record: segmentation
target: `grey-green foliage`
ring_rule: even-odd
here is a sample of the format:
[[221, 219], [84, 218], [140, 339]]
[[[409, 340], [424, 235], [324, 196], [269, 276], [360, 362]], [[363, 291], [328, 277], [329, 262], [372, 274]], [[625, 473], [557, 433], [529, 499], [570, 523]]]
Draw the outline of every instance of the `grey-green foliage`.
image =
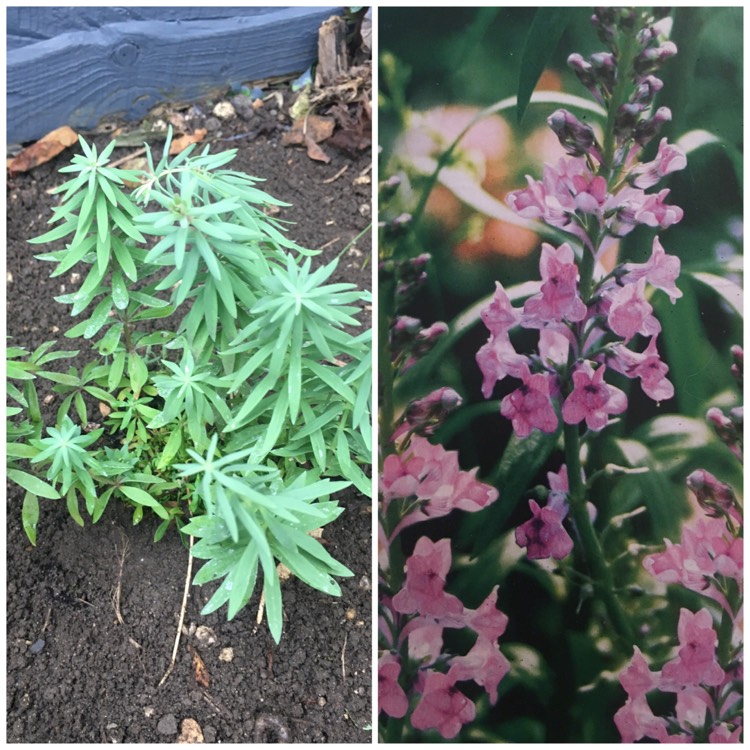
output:
[[[65, 246], [37, 256], [55, 264], [53, 276], [84, 267], [79, 290], [59, 297], [76, 320], [65, 336], [92, 340], [95, 355], [80, 371], [42, 372], [62, 399], [55, 426], [30, 428], [13, 412], [16, 448], [10, 459], [29, 462], [8, 475], [27, 490], [24, 512], [26, 532], [34, 543], [39, 513], [37, 497], [67, 497], [69, 510], [79, 524], [78, 494], [95, 522], [113, 496], [133, 507], [135, 523], [149, 510], [162, 519], [155, 536], [159, 539], [171, 524], [200, 539], [193, 554], [208, 560], [196, 578], [197, 584], [223, 577], [225, 581], [206, 607], [209, 612], [226, 603], [232, 618], [251, 596], [260, 562], [270, 630], [278, 641], [282, 619], [276, 560], [285, 564], [297, 577], [331, 595], [340, 592], [332, 577], [351, 574], [307, 533], [334, 520], [342, 510], [329, 495], [352, 484], [362, 493], [371, 494], [371, 331], [361, 331], [357, 315], [371, 297], [350, 283], [329, 283], [337, 268], [337, 259], [313, 269], [310, 252], [286, 237], [283, 224], [267, 215], [263, 208], [283, 204], [256, 187], [258, 179], [225, 168], [235, 152], [194, 154], [194, 146], [169, 159], [169, 138], [157, 164], [149, 151], [147, 171], [125, 170], [108, 166], [114, 143], [101, 152], [81, 139], [82, 150], [63, 171], [73, 176], [56, 190], [61, 199], [50, 221], [53, 228], [32, 243], [65, 242]], [[28, 381], [40, 368], [22, 364], [21, 350], [10, 350], [9, 376]], [[103, 427], [87, 433], [91, 397], [98, 400], [104, 416]], [[21, 411], [29, 407], [29, 385], [9, 391]], [[176, 320], [164, 330], [153, 330], [162, 318]]]

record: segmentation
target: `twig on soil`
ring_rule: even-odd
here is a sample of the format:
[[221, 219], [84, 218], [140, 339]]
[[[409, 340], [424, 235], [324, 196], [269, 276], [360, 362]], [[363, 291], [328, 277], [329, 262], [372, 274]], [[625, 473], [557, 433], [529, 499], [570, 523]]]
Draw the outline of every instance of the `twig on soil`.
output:
[[329, 178], [322, 180], [322, 184], [330, 184], [334, 182], [342, 176], [348, 169], [348, 164], [339, 170], [336, 174]]
[[189, 546], [189, 557], [183, 597], [175, 642], [170, 665], [157, 686], [161, 687], [171, 674], [175, 666], [184, 619], [186, 610], [190, 584], [193, 558], [192, 555], [193, 538], [191, 535]]
[[79, 597], [75, 597], [75, 600], [80, 602], [93, 608], [96, 608], [96, 605], [92, 604], [92, 603], [87, 601], [84, 599]]
[[321, 251], [333, 245], [341, 239], [340, 237], [337, 237], [327, 242], [323, 245], [320, 247], [316, 249], [319, 251]]
[[53, 608], [49, 607], [42, 628], [40, 632], [40, 635], [44, 633], [46, 630], [49, 624], [51, 613], [51, 609]]
[[342, 679], [346, 680], [346, 660], [345, 655], [348, 636], [348, 632], [345, 632], [344, 642], [343, 645], [341, 655], [342, 675]]
[[132, 159], [140, 156], [146, 153], [148, 148], [142, 147], [131, 153], [124, 156], [119, 159], [112, 162], [107, 165], [108, 168], [113, 168], [118, 166]]
[[122, 537], [123, 543], [122, 550], [119, 556], [119, 564], [117, 580], [117, 584], [112, 597], [113, 605], [117, 620], [121, 625], [125, 625], [120, 608], [122, 581], [124, 567], [124, 563], [128, 553], [128, 548], [129, 544], [127, 538], [123, 533]]

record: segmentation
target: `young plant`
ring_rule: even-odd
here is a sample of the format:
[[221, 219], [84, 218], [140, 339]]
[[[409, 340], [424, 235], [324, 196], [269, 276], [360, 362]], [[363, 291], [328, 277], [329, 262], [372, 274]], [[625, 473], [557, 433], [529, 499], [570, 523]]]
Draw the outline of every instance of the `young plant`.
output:
[[[32, 243], [66, 242], [64, 247], [37, 256], [55, 265], [52, 277], [81, 266], [83, 281], [77, 291], [57, 297], [78, 321], [64, 335], [93, 342], [90, 362], [64, 373], [39, 373], [56, 382], [53, 390], [63, 397], [55, 422], [42, 437], [37, 405], [16, 388], [10, 395], [34, 408], [35, 437], [11, 455], [29, 460], [28, 468], [8, 475], [32, 496], [66, 496], [71, 516], [82, 525], [77, 496], [83, 497], [87, 513], [96, 523], [112, 496], [133, 507], [134, 524], [149, 510], [161, 519], [154, 538], [160, 539], [173, 522], [182, 534], [199, 537], [193, 554], [207, 560], [194, 582], [225, 578], [205, 612], [227, 603], [232, 618], [251, 598], [260, 561], [270, 632], [278, 642], [283, 627], [277, 560], [310, 585], [334, 596], [340, 590], [331, 576], [352, 575], [308, 533], [335, 520], [343, 510], [330, 495], [352, 484], [369, 495], [371, 381], [369, 332], [357, 334], [357, 315], [370, 296], [349, 283], [325, 284], [337, 267], [337, 259], [313, 270], [311, 252], [286, 238], [283, 225], [263, 212], [270, 205], [285, 205], [259, 189], [255, 178], [225, 168], [235, 152], [193, 154], [193, 146], [169, 159], [170, 136], [158, 163], [148, 151], [148, 169], [141, 171], [108, 167], [114, 141], [101, 152], [81, 138], [82, 152], [62, 171], [73, 176], [56, 190], [61, 199], [50, 221], [55, 226]], [[103, 423], [91, 431], [91, 399], [97, 400]], [[36, 371], [16, 362], [9, 375], [28, 379]], [[28, 428], [22, 424], [12, 436], [19, 440]], [[155, 328], [169, 317], [170, 327]]]

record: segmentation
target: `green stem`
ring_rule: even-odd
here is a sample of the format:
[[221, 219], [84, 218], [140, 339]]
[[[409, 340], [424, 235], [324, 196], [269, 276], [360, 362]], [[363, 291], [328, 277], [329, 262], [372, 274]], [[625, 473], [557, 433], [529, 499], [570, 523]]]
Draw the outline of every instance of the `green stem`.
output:
[[394, 376], [392, 364], [392, 355], [390, 343], [390, 332], [393, 316], [393, 310], [395, 294], [395, 281], [392, 274], [385, 276], [385, 272], [381, 277], [379, 288], [378, 323], [378, 353], [380, 384], [379, 401], [379, 433], [381, 469], [386, 456], [394, 451], [394, 447], [390, 440], [394, 425]]
[[608, 111], [602, 150], [603, 168], [609, 171], [612, 169], [615, 149], [615, 124], [620, 105], [626, 101], [628, 88], [632, 86], [632, 66], [635, 50], [637, 24], [634, 24], [634, 29], [624, 32], [617, 65], [616, 80], [612, 95], [607, 107]]
[[393, 717], [389, 717], [387, 720], [385, 734], [384, 742], [389, 744], [393, 743], [397, 743], [401, 741], [403, 732], [403, 722], [401, 719], [397, 719]]
[[578, 426], [565, 424], [564, 429], [565, 452], [569, 485], [570, 511], [578, 532], [585, 559], [590, 569], [596, 592], [604, 605], [619, 642], [625, 652], [629, 653], [633, 644], [637, 642], [632, 626], [619, 601], [616, 596], [613, 577], [588, 512], [585, 489], [581, 476], [580, 449], [580, 438]]

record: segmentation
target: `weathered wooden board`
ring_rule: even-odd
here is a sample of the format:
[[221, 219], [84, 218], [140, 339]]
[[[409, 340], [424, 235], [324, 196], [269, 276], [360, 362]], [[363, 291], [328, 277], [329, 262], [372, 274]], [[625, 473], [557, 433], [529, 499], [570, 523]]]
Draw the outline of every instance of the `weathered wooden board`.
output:
[[341, 7], [294, 7], [178, 8], [8, 7], [7, 12], [7, 140], [12, 143], [33, 140], [64, 124], [79, 129], [93, 128], [102, 117], [116, 115], [138, 120], [160, 101], [193, 98], [219, 86], [301, 72], [316, 60], [318, 27], [333, 14], [341, 12]]

